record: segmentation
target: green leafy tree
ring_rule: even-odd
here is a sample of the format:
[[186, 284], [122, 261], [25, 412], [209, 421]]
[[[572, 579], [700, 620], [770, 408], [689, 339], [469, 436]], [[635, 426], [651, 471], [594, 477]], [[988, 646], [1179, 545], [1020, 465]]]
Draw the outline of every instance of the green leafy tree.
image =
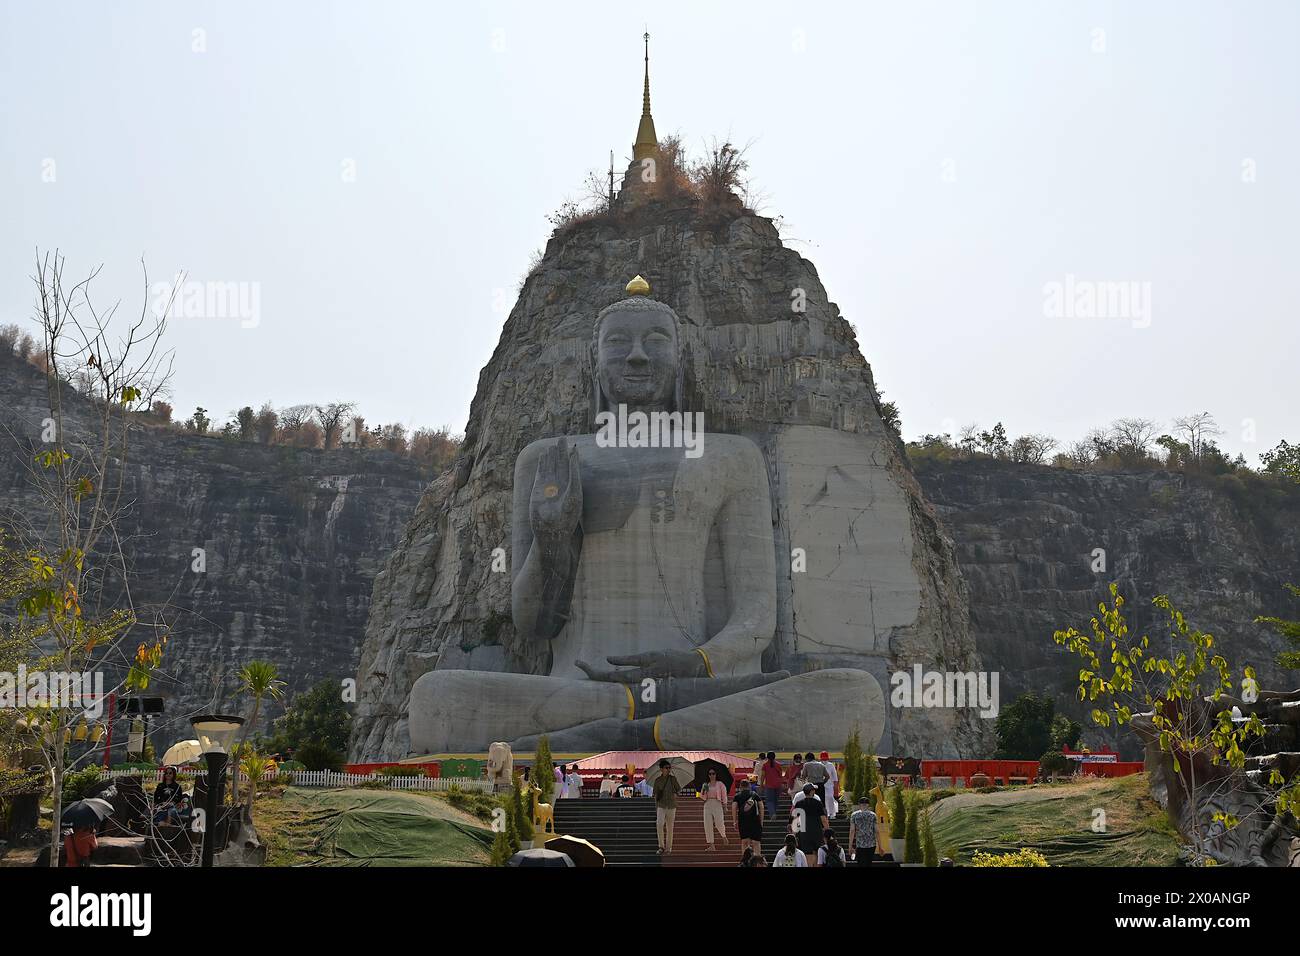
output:
[[199, 434], [206, 434], [211, 424], [211, 420], [207, 413], [207, 410], [201, 407], [196, 407], [195, 411], [186, 424], [187, 427]]
[[844, 792], [855, 797], [861, 792], [862, 780], [864, 772], [864, 757], [860, 743], [860, 732], [855, 728], [844, 747], [844, 778], [842, 782]]
[[994, 755], [995, 759], [1034, 760], [1052, 747], [1052, 730], [1055, 706], [1050, 698], [1032, 693], [1020, 695], [1012, 704], [1000, 711], [995, 724], [999, 745]]
[[1039, 759], [1040, 773], [1062, 775], [1066, 774], [1070, 769], [1070, 761], [1060, 750], [1051, 750], [1042, 755]]
[[871, 793], [880, 783], [878, 760], [874, 744], [868, 749], [862, 764], [862, 781], [863, 793], [869, 797]]
[[536, 749], [532, 776], [534, 784], [541, 790], [540, 801], [546, 803], [551, 803], [555, 784], [553, 768], [553, 761], [550, 749], [548, 735], [542, 734], [538, 741]]
[[[1053, 640], [1081, 658], [1083, 666], [1079, 672], [1078, 698], [1095, 704], [1090, 717], [1097, 726], [1126, 725], [1139, 711], [1146, 711], [1161, 750], [1170, 755], [1175, 777], [1189, 807], [1197, 808], [1223, 785], [1231, 785], [1231, 775], [1216, 782], [1197, 777], [1197, 758], [1208, 758], [1212, 765], [1226, 764], [1239, 773], [1245, 766], [1248, 740], [1264, 734], [1263, 723], [1255, 713], [1242, 721], [1234, 721], [1230, 704], [1235, 681], [1226, 660], [1217, 652], [1215, 636], [1194, 629], [1164, 595], [1155, 597], [1153, 604], [1168, 614], [1171, 652], [1166, 658], [1152, 649], [1150, 637], [1133, 635], [1123, 611], [1125, 601], [1115, 584], [1110, 585], [1111, 604], [1101, 603], [1086, 634], [1072, 627], [1054, 632]], [[1300, 808], [1300, 776], [1287, 782], [1275, 767], [1266, 782], [1274, 791], [1275, 813], [1282, 818]], [[1197, 851], [1207, 857], [1212, 839], [1196, 812], [1189, 813], [1190, 838]], [[1230, 814], [1216, 811], [1212, 820], [1228, 830], [1241, 822]], [[1207, 708], [1191, 704], [1202, 701], [1215, 702], [1224, 699], [1222, 709], [1206, 718]], [[1253, 668], [1243, 668], [1242, 686], [1257, 686]]]
[[[252, 698], [251, 715], [242, 728], [238, 748], [242, 749], [259, 718], [263, 701], [268, 697], [274, 700], [281, 699], [285, 683], [278, 679], [278, 669], [274, 663], [262, 660], [253, 660], [244, 665], [238, 673], [238, 693]], [[238, 774], [231, 774], [231, 790], [232, 806], [240, 803]], [[249, 780], [248, 805], [251, 808], [256, 781]]]
[[[120, 544], [128, 535], [122, 525], [133, 503], [126, 476], [135, 455], [132, 424], [166, 388], [170, 373], [170, 354], [159, 348], [172, 299], [123, 325], [114, 321], [117, 310], [95, 308], [89, 287], [96, 273], [70, 287], [63, 282], [64, 258], [56, 253], [37, 257], [35, 318], [41, 337], [37, 354], [43, 359], [46, 416], [41, 425], [30, 474], [41, 538], [15, 542], [0, 582], [0, 640], [28, 669], [57, 674], [108, 673], [104, 694], [145, 691], [168, 639], [165, 610], [148, 614], [144, 624], [132, 597], [130, 562]], [[90, 701], [73, 694], [46, 701], [22, 715], [28, 747], [38, 752], [47, 772], [53, 821], [62, 819], [64, 775], [80, 761], [103, 755], [99, 741], [88, 747], [68, 739]], [[50, 866], [59, 865], [61, 827], [50, 828]], [[18, 730], [18, 714], [0, 721], [0, 729]], [[137, 629], [154, 632], [131, 649]]]
[[295, 757], [308, 771], [318, 771], [322, 770], [341, 771], [344, 765], [344, 756], [321, 742], [311, 741], [304, 744], [296, 753]]
[[923, 811], [920, 806], [921, 802], [919, 795], [912, 795], [911, 799], [906, 801], [906, 813], [904, 863], [923, 863], [919, 818]]
[[256, 412], [249, 406], [243, 406], [236, 414], [238, 437], [243, 441], [253, 441], [256, 436]]
[[906, 837], [906, 802], [902, 785], [896, 785], [890, 793], [890, 812], [891, 838]]
[[515, 852], [512, 848], [507, 828], [496, 831], [491, 850], [490, 865], [494, 867], [502, 867], [507, 866], [509, 860]]
[[935, 842], [931, 817], [931, 808], [927, 807], [920, 815], [920, 836], [922, 844], [922, 853], [924, 865], [928, 867], [937, 867], [939, 863], [939, 857]]
[[1283, 439], [1275, 448], [1261, 455], [1261, 460], [1265, 473], [1300, 483], [1300, 445], [1292, 445]]
[[534, 834], [531, 816], [531, 795], [524, 794], [520, 776], [515, 776], [512, 789], [511, 800], [508, 816], [516, 834], [516, 844], [527, 842], [531, 844], [534, 838]]
[[283, 754], [289, 751], [296, 751], [309, 742], [314, 741], [340, 753], [346, 750], [350, 728], [351, 715], [343, 698], [339, 681], [324, 678], [306, 692], [298, 694], [291, 699], [284, 715], [275, 721], [275, 733], [267, 745], [268, 750]]
[[1057, 714], [1052, 718], [1050, 735], [1051, 739], [1051, 748], [1059, 752], [1067, 749], [1076, 751], [1082, 732], [1082, 724], [1062, 714]]
[[[1255, 623], [1269, 626], [1292, 646], [1294, 650], [1280, 652], [1276, 660], [1279, 666], [1292, 670], [1300, 669], [1300, 620], [1289, 620], [1273, 616], [1263, 616], [1255, 618]], [[1295, 597], [1300, 598], [1300, 587], [1288, 583], [1283, 586]]]

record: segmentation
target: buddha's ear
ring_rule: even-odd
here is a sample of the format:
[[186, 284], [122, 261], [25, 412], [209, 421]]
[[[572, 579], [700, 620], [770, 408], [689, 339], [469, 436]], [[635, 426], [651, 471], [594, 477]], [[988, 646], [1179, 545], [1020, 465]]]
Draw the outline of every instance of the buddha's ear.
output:
[[689, 348], [681, 334], [680, 325], [677, 330], [679, 344], [677, 352], [677, 365], [673, 399], [673, 406], [670, 411], [686, 412], [686, 388], [687, 370], [691, 360], [691, 354]]
[[595, 431], [597, 427], [597, 417], [601, 411], [607, 410], [605, 404], [599, 381], [599, 371], [597, 363], [597, 345], [594, 339], [589, 347], [589, 355], [592, 383], [591, 405], [589, 431]]

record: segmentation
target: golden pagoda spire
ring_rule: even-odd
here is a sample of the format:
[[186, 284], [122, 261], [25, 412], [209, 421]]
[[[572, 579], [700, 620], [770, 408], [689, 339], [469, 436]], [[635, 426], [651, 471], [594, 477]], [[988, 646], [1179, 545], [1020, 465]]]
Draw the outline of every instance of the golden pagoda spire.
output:
[[657, 149], [657, 139], [653, 119], [651, 115], [650, 96], [650, 86], [648, 64], [648, 41], [650, 36], [647, 31], [643, 37], [645, 44], [645, 66], [643, 100], [643, 109], [633, 147], [633, 159], [639, 161], [653, 157]]

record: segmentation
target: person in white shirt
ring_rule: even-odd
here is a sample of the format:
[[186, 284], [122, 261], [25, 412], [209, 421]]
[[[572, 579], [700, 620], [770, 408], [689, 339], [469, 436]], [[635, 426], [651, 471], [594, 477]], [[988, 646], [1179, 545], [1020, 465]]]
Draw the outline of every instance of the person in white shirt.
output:
[[817, 849], [817, 863], [820, 868], [829, 865], [842, 867], [847, 865], [845, 851], [838, 844], [832, 832], [827, 831], [824, 836], [824, 841], [822, 846]]
[[776, 852], [772, 867], [808, 867], [807, 859], [803, 851], [798, 848], [797, 841], [794, 834], [786, 835], [784, 847]]
[[576, 764], [570, 766], [568, 774], [565, 779], [566, 784], [565, 793], [565, 798], [579, 798], [582, 794], [582, 776], [578, 773]]
[[600, 785], [599, 792], [599, 797], [614, 797], [618, 782], [613, 774], [607, 774], [602, 780]]
[[820, 756], [821, 761], [827, 770], [829, 778], [825, 786], [825, 804], [828, 817], [832, 819], [836, 818], [838, 814], [838, 773], [835, 763], [829, 759], [829, 754], [823, 750]]
[[708, 773], [708, 781], [702, 789], [702, 795], [705, 801], [704, 805], [703, 822], [707, 846], [707, 851], [715, 851], [714, 836], [715, 829], [720, 837], [723, 846], [727, 846], [724, 811], [728, 801], [728, 787], [718, 779], [716, 770], [710, 769]]

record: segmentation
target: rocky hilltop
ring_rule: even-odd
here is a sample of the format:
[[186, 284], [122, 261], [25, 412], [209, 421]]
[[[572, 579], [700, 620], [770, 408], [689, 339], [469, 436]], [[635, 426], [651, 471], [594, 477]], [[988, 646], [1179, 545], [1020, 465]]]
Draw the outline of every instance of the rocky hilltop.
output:
[[[173, 637], [151, 691], [167, 698], [166, 718], [184, 726], [184, 715], [230, 702], [237, 668], [255, 657], [275, 661], [291, 692], [304, 690], [322, 677], [340, 681], [354, 676], [375, 573], [394, 547], [427, 479], [412, 462], [383, 451], [314, 451], [188, 435], [153, 427], [135, 426], [124, 498], [130, 502], [123, 528], [136, 606], [161, 613], [173, 626]], [[43, 374], [9, 354], [0, 354], [0, 412], [7, 430], [0, 433], [0, 520], [18, 521], [40, 531], [42, 508], [26, 470], [40, 447], [41, 420], [49, 414]], [[86, 405], [68, 388], [67, 422], [71, 429], [86, 428]], [[193, 548], [206, 549], [206, 572], [191, 571]]]
[[[1148, 603], [1154, 595], [1165, 593], [1195, 627], [1213, 633], [1234, 669], [1253, 665], [1264, 687], [1293, 687], [1297, 679], [1273, 663], [1283, 643], [1271, 629], [1251, 623], [1260, 614], [1300, 618], [1300, 608], [1281, 585], [1300, 582], [1300, 486], [1162, 471], [1085, 472], [984, 460], [925, 463], [916, 470], [924, 492], [955, 540], [961, 572], [969, 588], [971, 629], [986, 665], [999, 669], [1004, 702], [1025, 691], [1052, 692], [1061, 707], [1081, 717], [1084, 709], [1074, 698], [1078, 660], [1051, 642], [1052, 631], [1071, 625], [1084, 629], [1114, 581], [1126, 598], [1130, 626], [1153, 637], [1167, 635], [1166, 618]], [[1116, 741], [1134, 758], [1142, 748], [1133, 736], [1123, 732]], [[1105, 550], [1105, 570], [1093, 571], [1095, 548]], [[1089, 738], [1100, 739], [1098, 730], [1088, 729]]]
[[[409, 691], [417, 677], [434, 668], [543, 672], [546, 653], [518, 644], [510, 621], [509, 549], [513, 469], [520, 450], [537, 438], [588, 431], [593, 381], [590, 351], [595, 315], [622, 295], [627, 280], [640, 273], [682, 319], [687, 355], [687, 408], [704, 412], [707, 430], [745, 435], [760, 445], [768, 466], [776, 537], [778, 621], [776, 639], [764, 658], [764, 670], [857, 667], [872, 672], [887, 692], [889, 671], [914, 665], [978, 671], [953, 546], [924, 501], [899, 442], [882, 423], [872, 376], [848, 323], [829, 299], [812, 264], [784, 245], [771, 221], [734, 206], [679, 200], [650, 203], [561, 228], [524, 284], [490, 361], [481, 372], [457, 468], [427, 489], [401, 542], [377, 580], [361, 661], [351, 755], [373, 759], [402, 757], [410, 750], [406, 719]], [[985, 750], [989, 724], [952, 711], [916, 710], [893, 716], [883, 746], [955, 755]], [[793, 570], [791, 555], [798, 548], [806, 555], [807, 571]]]

